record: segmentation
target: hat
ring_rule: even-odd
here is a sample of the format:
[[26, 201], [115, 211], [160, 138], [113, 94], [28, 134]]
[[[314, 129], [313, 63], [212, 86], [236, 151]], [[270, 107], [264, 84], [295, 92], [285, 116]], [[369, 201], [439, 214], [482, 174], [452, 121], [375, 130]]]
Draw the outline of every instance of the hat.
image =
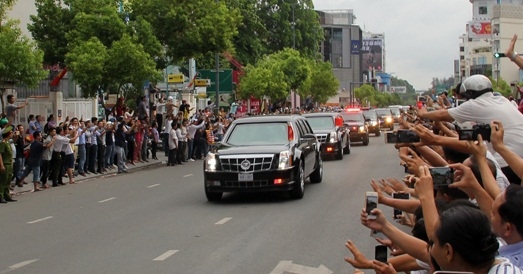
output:
[[1, 127], [5, 126], [8, 122], [7, 118], [3, 118], [1, 119], [0, 120], [0, 127]]
[[8, 133], [12, 131], [13, 129], [13, 127], [12, 126], [8, 126], [2, 130], [1, 133], [3, 135]]
[[173, 97], [172, 96], [168, 96], [168, 100], [171, 101], [173, 100]]

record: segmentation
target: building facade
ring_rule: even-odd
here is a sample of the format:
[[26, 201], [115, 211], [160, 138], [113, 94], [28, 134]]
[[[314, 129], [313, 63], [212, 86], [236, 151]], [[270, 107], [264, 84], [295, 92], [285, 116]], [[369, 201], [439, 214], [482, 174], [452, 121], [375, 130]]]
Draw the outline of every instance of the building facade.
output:
[[327, 104], [334, 104], [347, 105], [354, 100], [352, 92], [354, 88], [359, 86], [365, 82], [362, 63], [362, 30], [358, 25], [354, 25], [355, 17], [352, 10], [332, 10], [328, 11], [317, 11], [320, 17], [320, 24], [324, 32], [325, 39], [320, 46], [320, 53], [323, 57], [324, 61], [330, 62], [333, 67], [333, 72], [340, 84], [338, 95], [329, 100]]

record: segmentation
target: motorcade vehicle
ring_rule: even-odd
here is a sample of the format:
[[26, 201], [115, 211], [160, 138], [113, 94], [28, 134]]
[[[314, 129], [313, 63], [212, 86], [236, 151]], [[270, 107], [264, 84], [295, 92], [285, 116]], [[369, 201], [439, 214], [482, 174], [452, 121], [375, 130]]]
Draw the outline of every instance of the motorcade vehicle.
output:
[[368, 128], [370, 133], [374, 133], [376, 137], [377, 136], [380, 136], [381, 132], [380, 124], [378, 116], [375, 110], [376, 109], [366, 108], [367, 109], [362, 109], [365, 120], [370, 120], [368, 123]]
[[380, 122], [380, 126], [383, 130], [383, 128], [387, 128], [390, 130], [394, 130], [394, 124], [393, 115], [390, 109], [384, 108], [379, 108], [375, 110], [378, 116]]
[[401, 118], [401, 110], [402, 106], [398, 105], [392, 105], [388, 107], [391, 111], [392, 115], [392, 117], [395, 123], [398, 123]]
[[320, 149], [323, 159], [333, 156], [337, 159], [342, 160], [344, 154], [350, 154], [350, 138], [348, 125], [344, 123], [343, 118], [339, 113], [333, 112], [320, 112], [316, 113], [303, 114], [309, 123], [316, 137], [321, 144], [321, 149]]
[[345, 123], [347, 123], [350, 129], [350, 139], [351, 143], [354, 142], [362, 142], [366, 147], [369, 143], [369, 135], [368, 122], [371, 120], [365, 120], [362, 110], [358, 108], [359, 109], [343, 109], [340, 113], [343, 118]]
[[213, 146], [213, 150], [209, 152], [204, 161], [204, 188], [206, 196], [209, 201], [216, 201], [221, 199], [224, 192], [252, 192], [283, 191], [288, 192], [291, 198], [300, 199], [304, 196], [306, 177], [313, 183], [321, 183], [323, 175], [323, 163], [320, 150], [321, 146], [306, 118], [300, 115], [274, 115], [269, 116], [252, 116], [236, 120], [231, 123], [222, 141]]

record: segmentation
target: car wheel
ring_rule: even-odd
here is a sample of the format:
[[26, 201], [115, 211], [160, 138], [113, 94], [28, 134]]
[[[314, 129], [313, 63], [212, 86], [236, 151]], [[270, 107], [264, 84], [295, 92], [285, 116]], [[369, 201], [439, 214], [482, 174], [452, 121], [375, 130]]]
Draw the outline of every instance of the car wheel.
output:
[[367, 135], [363, 142], [363, 145], [366, 146], [369, 144], [369, 136]]
[[351, 144], [349, 139], [347, 139], [346, 145], [344, 149], [344, 154], [350, 154], [351, 150]]
[[293, 188], [289, 193], [290, 197], [294, 199], [299, 199], [303, 198], [304, 194], [304, 185], [305, 183], [303, 161], [300, 161], [297, 173], [295, 179], [294, 187]]
[[335, 156], [336, 159], [338, 160], [342, 160], [343, 158], [343, 152], [341, 142], [338, 145], [338, 150], [336, 155]]
[[205, 189], [205, 193], [208, 200], [209, 201], [217, 201], [221, 200], [223, 193], [221, 192], [210, 192], [206, 187]]
[[323, 172], [323, 162], [321, 157], [319, 155], [317, 160], [318, 162], [318, 166], [310, 176], [310, 179], [311, 183], [320, 183], [322, 182]]

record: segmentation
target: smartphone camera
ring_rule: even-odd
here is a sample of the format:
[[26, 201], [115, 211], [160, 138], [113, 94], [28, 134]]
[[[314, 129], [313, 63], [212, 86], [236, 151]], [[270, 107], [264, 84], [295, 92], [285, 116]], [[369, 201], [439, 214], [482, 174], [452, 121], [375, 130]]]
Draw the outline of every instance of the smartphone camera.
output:
[[410, 130], [398, 130], [397, 133], [397, 142], [400, 143], [411, 143], [420, 142], [420, 139], [418, 135], [414, 131]]
[[478, 139], [478, 134], [481, 134], [483, 140], [488, 141], [490, 142], [491, 130], [491, 128], [489, 124], [476, 124], [474, 125], [473, 125], [472, 129], [458, 129], [459, 139], [460, 140], [472, 140], [474, 141]]
[[[396, 192], [391, 196], [395, 199], [399, 199], [406, 200], [410, 199], [410, 195], [409, 193], [401, 192]], [[403, 211], [399, 209], [395, 208], [393, 210], [393, 219], [397, 220], [401, 220], [403, 216]]]
[[377, 192], [366, 192], [365, 199], [365, 211], [368, 215], [369, 220], [370, 219], [374, 219], [378, 216], [371, 214], [371, 212], [372, 210], [376, 208], [377, 208], [378, 202], [378, 196]]
[[454, 177], [454, 171], [452, 168], [448, 167], [431, 167], [433, 168], [429, 168], [431, 176], [432, 175], [434, 188], [437, 188], [443, 186], [448, 186], [448, 185], [453, 183]]
[[392, 144], [398, 143], [398, 137], [397, 132], [386, 132], [385, 137], [385, 143], [394, 143]]
[[379, 261], [383, 263], [387, 263], [388, 249], [387, 246], [383, 245], [379, 245], [375, 247], [375, 260]]

